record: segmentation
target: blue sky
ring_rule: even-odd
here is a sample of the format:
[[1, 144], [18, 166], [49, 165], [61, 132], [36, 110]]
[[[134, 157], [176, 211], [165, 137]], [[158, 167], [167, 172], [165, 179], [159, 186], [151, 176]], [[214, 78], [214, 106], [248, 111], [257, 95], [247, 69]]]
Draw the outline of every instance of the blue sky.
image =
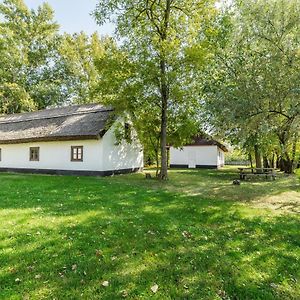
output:
[[55, 12], [55, 18], [59, 25], [62, 32], [66, 32], [71, 33], [83, 31], [89, 34], [93, 33], [94, 31], [98, 31], [101, 35], [112, 34], [113, 32], [113, 25], [107, 24], [101, 27], [97, 25], [90, 13], [94, 10], [96, 6], [97, 0], [36, 0], [24, 0], [26, 4], [29, 8], [36, 8], [44, 2], [48, 2]]

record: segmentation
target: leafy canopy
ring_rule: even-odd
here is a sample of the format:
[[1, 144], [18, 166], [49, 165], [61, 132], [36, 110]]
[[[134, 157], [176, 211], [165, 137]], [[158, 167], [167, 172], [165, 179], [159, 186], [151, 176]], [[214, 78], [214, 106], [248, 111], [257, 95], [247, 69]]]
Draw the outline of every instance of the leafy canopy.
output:
[[178, 147], [199, 130], [198, 115], [200, 101], [199, 76], [197, 67], [205, 65], [209, 59], [208, 35], [213, 34], [211, 25], [216, 13], [214, 1], [198, 1], [190, 0], [184, 1], [170, 0], [158, 1], [160, 0], [128, 1], [99, 0], [95, 12], [95, 16], [100, 25], [108, 20], [116, 24], [116, 33], [122, 43], [121, 51], [118, 55], [122, 62], [117, 70], [113, 70], [113, 63], [111, 70], [111, 75], [105, 78], [115, 78], [117, 82], [105, 86], [103, 93], [107, 95], [107, 89], [111, 88], [111, 102], [115, 107], [125, 109], [131, 114], [142, 140], [148, 145], [153, 144], [160, 148], [162, 177], [166, 177], [166, 143], [175, 143]]

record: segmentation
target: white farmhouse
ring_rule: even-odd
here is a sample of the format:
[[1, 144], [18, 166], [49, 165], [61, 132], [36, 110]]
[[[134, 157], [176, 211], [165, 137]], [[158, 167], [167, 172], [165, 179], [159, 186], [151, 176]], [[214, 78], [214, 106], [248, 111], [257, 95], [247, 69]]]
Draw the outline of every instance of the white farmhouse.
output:
[[220, 143], [216, 141], [211, 139], [207, 139], [199, 137], [195, 137], [192, 143], [179, 148], [170, 147], [170, 167], [173, 168], [219, 168], [225, 165], [225, 158], [224, 153], [228, 151], [226, 147]]
[[[0, 117], [0, 171], [57, 174], [92, 175], [103, 176], [137, 171], [143, 168], [143, 154], [142, 147], [135, 136], [132, 137], [132, 142], [128, 143], [124, 140], [117, 143], [114, 132], [116, 124], [113, 109], [107, 108], [97, 104], [84, 105], [42, 110], [38, 112], [15, 114]], [[130, 126], [124, 124], [124, 128], [130, 132]]]

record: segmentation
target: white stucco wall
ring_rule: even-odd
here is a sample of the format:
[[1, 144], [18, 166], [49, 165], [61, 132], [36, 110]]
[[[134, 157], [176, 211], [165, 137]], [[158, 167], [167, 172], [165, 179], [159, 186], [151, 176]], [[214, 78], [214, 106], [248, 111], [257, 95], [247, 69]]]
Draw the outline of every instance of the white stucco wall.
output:
[[[69, 170], [83, 170], [96, 171], [100, 169], [101, 165], [100, 157], [101, 153], [101, 145], [99, 140], [87, 140], [85, 141], [79, 140], [77, 141], [68, 141], [46, 142], [25, 143], [19, 144], [0, 145], [1, 151], [1, 155], [0, 168], [19, 168], [42, 169]], [[71, 162], [71, 146], [83, 146], [83, 162]], [[29, 147], [40, 147], [39, 156], [39, 161], [29, 161]]]
[[[124, 169], [143, 168], [143, 153], [141, 145], [136, 142], [129, 144], [123, 142], [119, 145], [115, 145], [116, 141], [112, 127], [100, 140], [57, 141], [53, 142], [41, 142], [0, 145], [1, 155], [0, 168], [20, 168], [37, 169], [83, 171], [110, 171]], [[83, 146], [83, 162], [71, 162], [71, 146]], [[29, 147], [39, 147], [39, 161], [29, 161]]]
[[224, 156], [223, 151], [216, 146], [212, 145], [213, 146], [185, 146], [181, 149], [177, 149], [172, 147], [170, 149], [170, 165], [187, 165], [191, 168], [195, 168], [196, 165], [203, 166], [214, 166], [219, 167], [224, 164]]
[[116, 145], [116, 139], [114, 133], [114, 127], [113, 125], [103, 137], [101, 145], [102, 155], [102, 168], [104, 171], [111, 170], [129, 169], [138, 168], [143, 168], [143, 152], [141, 144], [137, 141], [135, 136], [133, 137], [133, 141], [130, 145], [123, 140], [120, 144]]

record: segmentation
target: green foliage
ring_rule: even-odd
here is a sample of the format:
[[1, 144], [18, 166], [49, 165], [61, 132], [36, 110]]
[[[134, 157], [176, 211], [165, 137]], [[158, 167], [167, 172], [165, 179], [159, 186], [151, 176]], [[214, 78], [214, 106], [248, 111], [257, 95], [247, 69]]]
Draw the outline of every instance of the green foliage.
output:
[[[142, 141], [146, 148], [152, 148], [156, 154], [160, 147], [162, 177], [166, 177], [166, 144], [174, 142], [180, 145], [199, 130], [199, 122], [197, 118], [201, 97], [199, 91], [197, 66], [201, 66], [207, 63], [209, 55], [209, 49], [206, 34], [209, 30], [216, 12], [213, 1], [173, 1], [169, 0], [159, 1], [131, 1], [100, 0], [95, 11], [95, 16], [100, 25], [107, 20], [115, 21], [117, 34], [122, 40], [122, 50], [113, 53], [110, 59], [104, 58], [100, 65], [110, 63], [111, 74], [103, 77], [109, 79], [108, 84], [99, 88], [105, 94], [111, 95], [109, 101], [116, 107], [124, 108], [130, 113]], [[114, 65], [119, 62], [117, 71]], [[198, 39], [200, 34], [203, 39]]]
[[112, 38], [101, 38], [101, 40], [96, 32], [90, 36], [82, 32], [81, 33], [72, 35], [68, 34], [64, 34], [61, 39], [61, 43], [59, 47], [59, 52], [62, 66], [67, 77], [66, 88], [68, 91], [69, 98], [71, 98], [73, 103], [85, 103], [106, 102], [94, 91], [97, 84], [103, 84], [101, 76], [102, 74], [102, 69], [98, 70], [97, 67], [96, 62], [105, 56], [109, 56], [108, 50], [109, 51], [111, 47], [116, 47]]
[[89, 36], [82, 32], [74, 35], [65, 34], [61, 35], [58, 31], [59, 26], [53, 21], [54, 13], [49, 4], [43, 4], [35, 10], [29, 10], [23, 0], [5, 0], [0, 5], [0, 55], [1, 59], [0, 72], [0, 113], [7, 113], [27, 111], [45, 108], [51, 106], [58, 106], [71, 103], [83, 103], [100, 102], [100, 97], [94, 92], [96, 83], [103, 80], [95, 65], [95, 61], [101, 58], [112, 47], [116, 45], [111, 38], [100, 38], [96, 33]]
[[0, 55], [1, 59], [0, 72], [1, 102], [4, 105], [0, 109], [2, 113], [23, 111], [44, 108], [50, 105], [58, 104], [63, 101], [63, 93], [61, 90], [61, 82], [64, 76], [60, 76], [57, 61], [58, 26], [53, 20], [53, 11], [47, 3], [39, 6], [37, 10], [29, 10], [22, 0], [4, 0], [0, 5]]
[[[233, 144], [237, 144], [249, 150], [256, 144], [265, 153], [277, 153], [290, 166], [294, 164], [295, 154], [293, 148], [298, 139], [300, 110], [299, 77], [300, 71], [299, 34], [300, 2], [296, 0], [290, 1], [285, 0], [271, 1], [236, 1], [229, 11], [224, 12], [224, 17], [227, 21], [223, 24], [225, 36], [215, 43], [219, 49], [216, 53], [216, 63], [210, 70], [208, 95], [206, 103], [209, 121], [222, 131]], [[288, 171], [292, 171], [289, 166]]]
[[225, 161], [228, 162], [248, 162], [249, 160], [249, 155], [242, 150], [243, 149], [238, 149], [236, 148], [229, 151], [230, 152], [225, 153]]
[[114, 134], [116, 138], [116, 142], [118, 146], [122, 141], [125, 141], [130, 144], [135, 140], [136, 135], [129, 120], [125, 119], [127, 118], [123, 118], [119, 120], [114, 124]]
[[3, 113], [11, 113], [28, 111], [32, 111], [36, 109], [36, 107], [34, 101], [33, 101], [25, 90], [17, 84], [13, 83], [3, 83], [1, 87], [0, 96], [0, 112]]

